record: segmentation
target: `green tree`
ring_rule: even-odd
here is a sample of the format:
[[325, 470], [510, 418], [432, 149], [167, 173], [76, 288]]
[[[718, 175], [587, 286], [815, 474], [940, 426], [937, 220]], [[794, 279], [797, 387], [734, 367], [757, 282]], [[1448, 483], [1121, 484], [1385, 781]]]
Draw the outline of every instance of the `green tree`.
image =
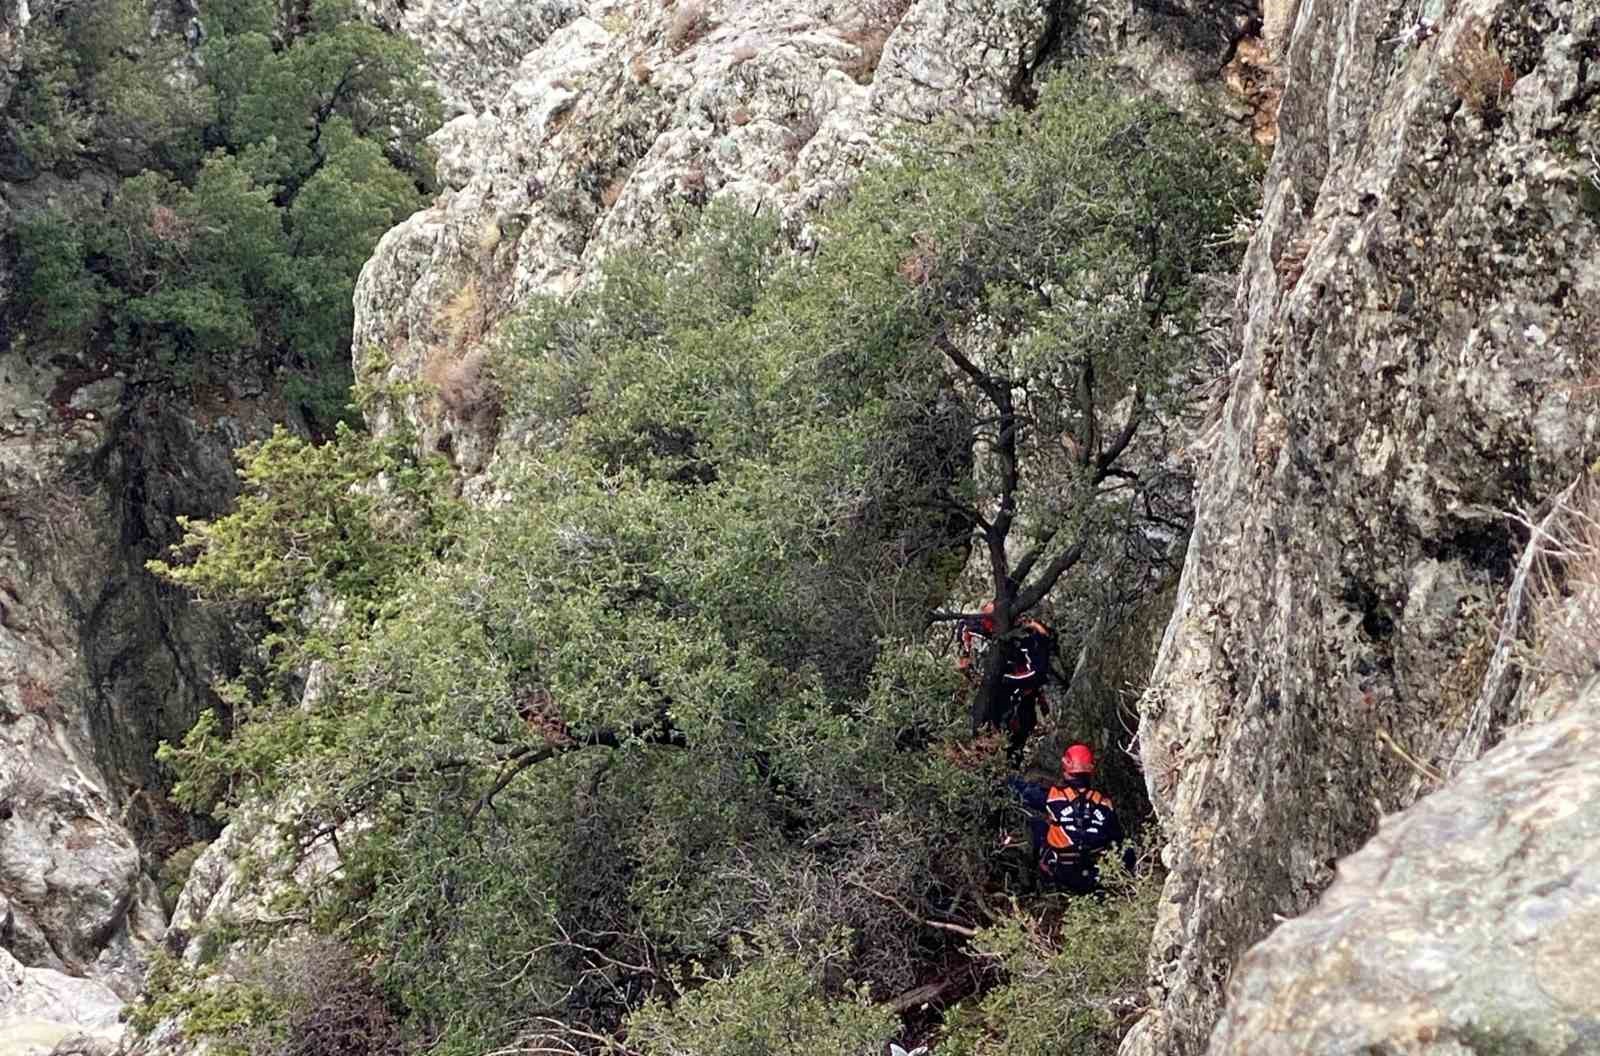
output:
[[136, 378], [182, 384], [214, 380], [242, 369], [287, 368], [288, 388], [324, 430], [345, 415], [353, 284], [360, 267], [383, 232], [420, 206], [432, 165], [421, 140], [440, 120], [437, 98], [423, 80], [421, 57], [414, 44], [356, 20], [349, 5], [323, 0], [289, 23], [270, 1], [238, 0], [206, 9], [207, 40], [196, 59], [178, 33], [150, 35], [148, 11], [136, 0], [88, 0], [40, 19], [6, 116], [11, 137], [35, 168], [107, 167], [124, 176], [106, 209], [97, 201], [21, 219], [18, 240], [21, 286], [27, 295], [10, 308], [19, 327], [70, 353], [93, 339], [97, 357], [109, 356]]
[[[303, 492], [286, 478], [192, 538], [197, 558], [177, 578], [268, 603], [323, 663], [314, 699], [258, 695], [230, 741], [211, 723], [169, 754], [194, 797], [284, 794], [296, 848], [335, 839], [345, 868], [307, 897], [323, 924], [365, 947], [385, 984], [442, 1053], [474, 1053], [512, 1042], [539, 1021], [602, 1037], [635, 1030], [653, 1053], [713, 1042], [764, 1052], [797, 1037], [845, 1051], [881, 1041], [887, 1020], [861, 1000], [892, 1001], [964, 954], [959, 941], [997, 922], [989, 849], [999, 764], [954, 765], [967, 719], [953, 671], [921, 645], [932, 608], [953, 589], [971, 541], [999, 530], [1008, 575], [1028, 591], [1030, 567], [1062, 579], [1084, 531], [1127, 523], [1129, 504], [1108, 485], [1140, 472], [1135, 440], [1162, 412], [1167, 384], [1194, 354], [1195, 282], [1231, 258], [1217, 247], [1249, 185], [1239, 159], [1165, 112], [1078, 83], [1046, 92], [1037, 110], [875, 177], [821, 221], [830, 234], [814, 255], [789, 258], [775, 224], [724, 210], [682, 221], [673, 244], [614, 255], [591, 290], [532, 306], [491, 366], [526, 456], [501, 466], [494, 501], [398, 548], [380, 529], [400, 503], [394, 472], [338, 460], [349, 475]], [[1159, 175], [1183, 154], [1199, 204], [1163, 202], [1169, 184], [1121, 171], [1149, 161]], [[283, 462], [322, 479], [321, 454], [307, 448]], [[794, 1000], [797, 1018], [774, 1017], [773, 1002]], [[741, 936], [783, 934], [752, 949]]]
[[1119, 877], [1111, 881], [1111, 892], [1103, 901], [1066, 900], [1056, 916], [1012, 911], [978, 933], [973, 945], [1005, 975], [1002, 983], [954, 1014], [934, 1056], [1093, 1056], [1117, 1051], [1119, 1012], [1137, 1004], [1142, 996], [1147, 938], [1154, 921], [1161, 886], [1152, 879]]
[[257, 179], [281, 185], [290, 198], [317, 172], [339, 145], [323, 143], [324, 129], [336, 118], [357, 137], [381, 144], [416, 173], [432, 167], [421, 142], [439, 124], [441, 112], [436, 93], [428, 85], [415, 43], [358, 20], [351, 0], [315, 0], [307, 23], [286, 47], [268, 52], [259, 46], [259, 36], [247, 32], [218, 42], [219, 55], [245, 65], [226, 74], [224, 139], [247, 158]]
[[200, 135], [212, 107], [209, 89], [182, 76], [184, 44], [180, 36], [151, 37], [148, 6], [138, 0], [94, 0], [50, 9], [30, 24], [17, 83], [4, 113], [6, 129], [29, 163], [37, 169], [103, 164], [123, 175], [132, 175], [144, 167], [190, 164], [199, 153]]
[[[940, 497], [952, 519], [967, 526], [988, 570], [983, 591], [995, 600], [996, 637], [1002, 638], [1087, 556], [1151, 527], [1168, 538], [1182, 527], [1176, 516], [1157, 509], [1166, 482], [1150, 452], [1159, 450], [1205, 336], [1204, 301], [1210, 279], [1235, 267], [1240, 247], [1227, 234], [1252, 201], [1254, 164], [1244, 152], [1204, 141], [1178, 115], [1079, 73], [1052, 81], [1036, 114], [1004, 123], [1004, 134], [951, 160], [925, 154], [863, 186], [856, 205], [887, 230], [884, 241], [902, 285], [892, 313], [871, 307], [877, 328], [896, 344], [913, 346], [919, 367], [940, 382], [940, 398], [911, 390], [906, 412], [937, 415], [941, 426], [959, 432], [938, 454], [963, 460], [937, 476], [963, 480]], [[991, 650], [972, 717], [979, 724], [1001, 719], [1001, 650]], [[929, 167], [960, 175], [948, 183], [922, 180]], [[871, 265], [879, 276], [888, 273], [881, 253]]]

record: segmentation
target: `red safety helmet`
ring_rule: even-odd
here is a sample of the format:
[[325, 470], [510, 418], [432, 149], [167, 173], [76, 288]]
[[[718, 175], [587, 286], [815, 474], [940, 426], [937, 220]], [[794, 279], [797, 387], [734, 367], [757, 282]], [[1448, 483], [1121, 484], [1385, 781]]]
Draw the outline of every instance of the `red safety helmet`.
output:
[[1063, 772], [1067, 775], [1092, 773], [1096, 767], [1092, 751], [1087, 745], [1080, 743], [1074, 743], [1067, 748], [1063, 754], [1061, 762]]

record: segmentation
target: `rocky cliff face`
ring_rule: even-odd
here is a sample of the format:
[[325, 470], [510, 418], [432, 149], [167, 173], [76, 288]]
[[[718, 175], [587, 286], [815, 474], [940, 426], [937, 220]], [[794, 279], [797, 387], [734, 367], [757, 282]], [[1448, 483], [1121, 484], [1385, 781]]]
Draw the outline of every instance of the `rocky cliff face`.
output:
[[1535, 517], [1592, 459], [1597, 423], [1591, 379], [1600, 342], [1600, 106], [1600, 17], [1593, 5], [1462, 0], [1450, 6], [1303, 0], [1290, 18], [1281, 64], [1285, 85], [1264, 209], [1237, 296], [1241, 356], [1230, 400], [1209, 438], [1194, 535], [1177, 604], [1143, 708], [1141, 745], [1151, 794], [1165, 823], [1171, 871], [1151, 952], [1156, 1005], [1123, 1047], [1126, 1054], [1197, 1052], [1206, 1044], [1236, 958], [1280, 919], [1300, 914], [1329, 884], [1334, 860], [1362, 845], [1384, 814], [1404, 807], [1474, 758], [1527, 709], [1492, 656], [1524, 532], [1517, 514]]
[[95, 378], [85, 384], [72, 368], [34, 362], [16, 348], [0, 355], [0, 852], [0, 944], [24, 965], [91, 977], [128, 996], [141, 986], [144, 951], [161, 938], [165, 923], [151, 876], [159, 857], [195, 837], [183, 817], [162, 802], [152, 752], [161, 739], [178, 739], [210, 697], [211, 680], [237, 668], [237, 642], [220, 617], [202, 612], [153, 581], [141, 566], [176, 539], [175, 515], [219, 512], [233, 490], [230, 451], [264, 424], [250, 406], [200, 419], [152, 394], [129, 393], [117, 377]]
[[[882, 154], [881, 137], [893, 116], [927, 121], [939, 113], [971, 117], [1003, 107], [1010, 87], [1039, 56], [1051, 19], [1038, 4], [995, 4], [984, 21], [943, 2], [919, 4], [916, 24], [952, 36], [937, 47], [913, 46], [900, 27], [910, 5], [885, 0], [834, 19], [831, 6], [793, 0], [783, 3], [596, 3], [574, 12], [520, 60], [490, 104], [452, 120], [435, 138], [444, 193], [436, 204], [386, 235], [357, 286], [357, 373], [432, 382], [440, 396], [412, 401], [408, 409], [430, 447], [449, 452], [469, 477], [487, 466], [496, 436], [494, 415], [480, 394], [481, 345], [497, 323], [539, 295], [558, 295], [574, 288], [608, 251], [660, 230], [676, 210], [726, 198], [751, 209], [798, 210], [835, 194], [868, 158]], [[425, 40], [438, 35], [435, 27], [416, 27]]]
[[1567, 707], [1554, 719], [1515, 731], [1448, 787], [1383, 823], [1373, 840], [1339, 865], [1339, 878], [1314, 910], [1282, 926], [1241, 960], [1209, 1053], [1260, 1056], [1306, 1052], [1553, 1053], [1592, 1051], [1600, 1039], [1600, 999], [1593, 942], [1600, 916], [1600, 694], [1592, 683], [1581, 694], [1558, 694]]
[[[154, 582], [142, 566], [178, 539], [176, 515], [211, 516], [223, 510], [234, 491], [231, 450], [265, 430], [270, 416], [258, 394], [214, 392], [192, 403], [149, 385], [137, 386], [101, 362], [97, 349], [47, 357], [11, 333], [0, 333], [0, 953], [15, 970], [15, 986], [0, 985], [0, 1018], [51, 1012], [35, 983], [54, 995], [134, 994], [141, 988], [145, 955], [162, 937], [166, 920], [151, 877], [162, 856], [202, 834], [161, 798], [153, 753], [160, 739], [178, 739], [212, 698], [211, 680], [237, 669], [240, 642], [227, 621]], [[0, 231], [9, 231], [11, 217], [55, 195], [99, 195], [107, 179], [89, 170], [73, 181], [36, 173], [25, 182], [0, 181]], [[0, 98], [4, 97], [31, 18], [47, 17], [55, 4], [0, 5]], [[0, 298], [12, 295], [7, 261], [0, 263]], [[64, 1003], [57, 1024], [85, 1026]], [[56, 973], [83, 981], [57, 986]]]
[[939, 119], [982, 120], [1029, 99], [1040, 70], [1070, 54], [1116, 52], [1137, 80], [1180, 99], [1208, 98], [1242, 124], [1255, 124], [1259, 93], [1229, 94], [1215, 72], [1224, 64], [1243, 71], [1230, 46], [1251, 28], [1248, 4], [1172, 5], [1159, 14], [1123, 11], [1118, 5], [979, 0], [882, 0], [845, 6], [807, 1], [655, 4], [614, 0], [581, 5], [555, 2], [502, 11], [417, 8], [393, 17], [424, 41], [454, 41], [459, 16], [495, 40], [535, 42], [491, 92], [488, 73], [507, 52], [483, 49], [472, 71], [450, 58], [454, 44], [444, 44], [435, 73], [462, 105], [484, 104], [453, 119], [434, 139], [444, 191], [436, 203], [386, 235], [364, 272], [356, 293], [356, 369], [370, 379], [429, 382], [438, 395], [412, 398], [403, 410], [428, 447], [449, 453], [467, 478], [489, 466], [501, 428], [482, 375], [484, 344], [498, 324], [537, 296], [565, 294], [590, 276], [610, 251], [668, 229], [675, 212], [718, 200], [781, 214], [800, 244], [806, 243], [806, 211], [842, 193], [868, 161], [891, 154], [895, 128]]

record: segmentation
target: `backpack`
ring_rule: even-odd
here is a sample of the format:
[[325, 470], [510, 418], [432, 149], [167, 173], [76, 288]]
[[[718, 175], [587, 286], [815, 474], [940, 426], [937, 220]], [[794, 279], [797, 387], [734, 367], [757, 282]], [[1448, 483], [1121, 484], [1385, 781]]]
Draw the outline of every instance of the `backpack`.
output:
[[1058, 786], [1051, 788], [1046, 801], [1047, 823], [1044, 846], [1041, 850], [1041, 867], [1049, 870], [1058, 865], [1079, 867], [1091, 864], [1094, 856], [1112, 842], [1111, 826], [1114, 820], [1114, 807], [1109, 797], [1093, 789]]
[[1053, 628], [1036, 619], [1029, 618], [1022, 620], [1020, 626], [1026, 633], [1017, 645], [1034, 674], [1027, 679], [1023, 688], [1034, 689], [1042, 687], [1055, 673], [1054, 665], [1058, 646], [1057, 636]]

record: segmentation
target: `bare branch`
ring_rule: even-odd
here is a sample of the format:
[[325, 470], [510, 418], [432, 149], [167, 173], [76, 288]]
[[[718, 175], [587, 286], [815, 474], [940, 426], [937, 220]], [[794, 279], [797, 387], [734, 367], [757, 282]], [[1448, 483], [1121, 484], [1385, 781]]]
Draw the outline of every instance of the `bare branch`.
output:
[[1142, 416], [1143, 402], [1143, 394], [1136, 390], [1128, 418], [1119, 434], [1108, 448], [1097, 457], [1094, 483], [1098, 484], [1110, 474], [1112, 465], [1127, 448], [1135, 433]]
[[1016, 606], [1019, 611], [1026, 611], [1036, 605], [1054, 585], [1064, 573], [1074, 567], [1082, 557], [1086, 547], [1085, 540], [1080, 540], [1056, 556], [1034, 582], [1017, 593]]
[[[484, 809], [491, 806], [494, 798], [522, 773], [533, 766], [560, 755], [593, 747], [618, 748], [623, 741], [614, 730], [600, 729], [578, 738], [567, 737], [560, 740], [547, 740], [541, 745], [525, 745], [504, 754], [502, 771], [490, 788], [482, 794], [465, 817], [469, 827]], [[638, 723], [630, 729], [632, 736], [651, 744], [687, 747], [687, 741], [682, 733], [669, 725], [649, 725]]]
[[847, 877], [845, 882], [892, 905], [918, 924], [936, 929], [948, 931], [969, 938], [977, 936], [977, 929], [956, 923], [925, 918], [916, 913], [897, 898], [872, 888], [852, 878]]

